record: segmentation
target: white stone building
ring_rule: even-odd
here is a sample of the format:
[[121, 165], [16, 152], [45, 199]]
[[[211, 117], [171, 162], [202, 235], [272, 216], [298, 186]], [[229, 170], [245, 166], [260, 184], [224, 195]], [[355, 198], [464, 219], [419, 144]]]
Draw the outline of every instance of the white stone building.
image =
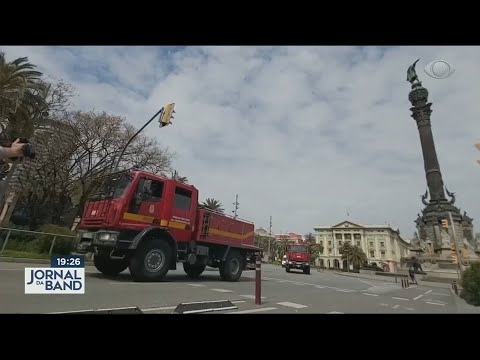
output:
[[400, 261], [401, 257], [409, 256], [409, 250], [410, 244], [401, 238], [399, 230], [395, 229], [388, 225], [360, 225], [347, 221], [341, 223], [333, 226], [318, 226], [314, 228], [316, 238], [316, 242], [323, 245], [324, 249], [318, 260], [320, 266], [333, 269], [346, 269], [347, 265], [346, 260], [342, 261], [342, 255], [338, 252], [343, 243], [350, 243], [350, 245], [360, 246], [366, 255], [369, 264], [374, 263], [388, 271], [395, 272], [400, 265]]

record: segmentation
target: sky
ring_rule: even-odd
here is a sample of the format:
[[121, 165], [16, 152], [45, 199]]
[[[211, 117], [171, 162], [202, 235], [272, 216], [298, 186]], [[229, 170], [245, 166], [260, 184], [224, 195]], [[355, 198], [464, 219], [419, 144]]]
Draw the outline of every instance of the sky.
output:
[[[273, 232], [309, 233], [315, 226], [336, 224], [346, 220], [361, 224], [389, 224], [400, 229], [403, 237], [410, 240], [415, 229], [413, 222], [423, 206], [420, 197], [425, 191], [426, 185], [420, 141], [416, 124], [412, 118], [408, 98], [410, 85], [406, 80], [408, 67], [420, 57], [416, 70], [433, 103], [432, 126], [444, 182], [450, 191], [456, 192], [456, 205], [474, 219], [474, 226], [480, 219], [480, 197], [475, 187], [480, 178], [480, 152], [472, 146], [480, 140], [478, 121], [480, 90], [480, 47], [355, 47], [333, 46], [303, 47], [155, 47], [80, 47], [13, 47], [0, 45], [8, 60], [25, 56], [50, 78], [64, 80], [74, 86], [78, 95], [74, 100], [74, 109], [103, 111], [124, 117], [132, 124], [140, 128], [162, 105], [174, 101], [176, 113], [172, 125], [161, 129], [153, 122], [145, 132], [176, 153], [173, 164], [177, 171], [199, 190], [201, 201], [208, 197], [221, 200], [227, 213], [231, 213], [238, 193], [239, 216], [267, 229], [272, 215]], [[446, 79], [433, 79], [424, 72], [424, 67], [433, 60], [447, 60], [457, 71]]]

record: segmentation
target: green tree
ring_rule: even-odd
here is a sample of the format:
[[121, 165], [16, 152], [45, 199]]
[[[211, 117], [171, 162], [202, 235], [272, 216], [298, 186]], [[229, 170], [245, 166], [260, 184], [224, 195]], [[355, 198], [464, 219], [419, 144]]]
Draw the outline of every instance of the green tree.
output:
[[342, 255], [342, 260], [347, 260], [349, 264], [352, 264], [354, 269], [357, 270], [367, 262], [367, 257], [361, 248], [357, 246], [353, 246], [348, 243], [345, 243], [340, 247], [339, 251]]
[[465, 270], [463, 277], [462, 286], [461, 296], [468, 304], [476, 306], [480, 306], [480, 263], [476, 262], [471, 264], [469, 268]]
[[[75, 216], [81, 214], [84, 204], [103, 176], [109, 173], [125, 143], [136, 130], [122, 118], [99, 112], [75, 112], [66, 112], [55, 121], [49, 120], [42, 129], [37, 129], [34, 138], [38, 145], [37, 156], [23, 172], [20, 178], [22, 193], [22, 206], [30, 210], [32, 221], [30, 225], [34, 229], [37, 225], [35, 221], [45, 222], [62, 225], [64, 221], [68, 224]], [[137, 167], [155, 174], [159, 174], [170, 170], [172, 154], [165, 148], [160, 147], [156, 140], [140, 134], [129, 146], [122, 159], [121, 167], [126, 168]]]
[[305, 241], [308, 245], [309, 249], [309, 260], [311, 264], [315, 264], [316, 260], [320, 257], [321, 254], [323, 254], [324, 249], [323, 245], [319, 244], [316, 243], [316, 240], [314, 234], [310, 233], [309, 233], [304, 236]]
[[212, 210], [219, 212], [224, 213], [224, 209], [222, 203], [219, 201], [213, 198], [207, 198], [201, 205], [206, 208]]
[[48, 104], [46, 100], [50, 86], [46, 82], [42, 81], [42, 73], [36, 70], [36, 66], [29, 62], [27, 57], [18, 58], [7, 63], [4, 52], [0, 52], [0, 123], [3, 137], [10, 140], [19, 137], [30, 137], [33, 133], [34, 123], [40, 121], [48, 116]]

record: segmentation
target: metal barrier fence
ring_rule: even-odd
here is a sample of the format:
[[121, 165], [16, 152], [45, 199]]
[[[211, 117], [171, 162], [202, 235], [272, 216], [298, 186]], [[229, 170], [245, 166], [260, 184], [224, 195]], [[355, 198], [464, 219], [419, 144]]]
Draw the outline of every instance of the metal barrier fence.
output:
[[[43, 236], [43, 235], [52, 236], [53, 238], [49, 250], [48, 255], [51, 256], [54, 248], [55, 243], [58, 238], [71, 238], [73, 242], [77, 237], [74, 235], [68, 235], [52, 233], [39, 232], [37, 231], [23, 230], [11, 228], [0, 227], [0, 231], [7, 231], [7, 233], [0, 250], [0, 256], [4, 252], [10, 239], [12, 232], [26, 233]], [[0, 237], [0, 244], [2, 241], [2, 237]]]

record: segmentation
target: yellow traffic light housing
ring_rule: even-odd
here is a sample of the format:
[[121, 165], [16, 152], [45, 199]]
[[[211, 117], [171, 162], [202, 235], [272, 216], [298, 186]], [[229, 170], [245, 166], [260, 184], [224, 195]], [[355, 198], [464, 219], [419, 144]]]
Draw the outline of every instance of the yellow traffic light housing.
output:
[[160, 127], [168, 126], [168, 125], [172, 124], [171, 119], [173, 119], [173, 114], [175, 113], [174, 109], [175, 105], [175, 103], [170, 103], [172, 104], [167, 104], [164, 108], [163, 112], [161, 113], [159, 121], [160, 123]]

